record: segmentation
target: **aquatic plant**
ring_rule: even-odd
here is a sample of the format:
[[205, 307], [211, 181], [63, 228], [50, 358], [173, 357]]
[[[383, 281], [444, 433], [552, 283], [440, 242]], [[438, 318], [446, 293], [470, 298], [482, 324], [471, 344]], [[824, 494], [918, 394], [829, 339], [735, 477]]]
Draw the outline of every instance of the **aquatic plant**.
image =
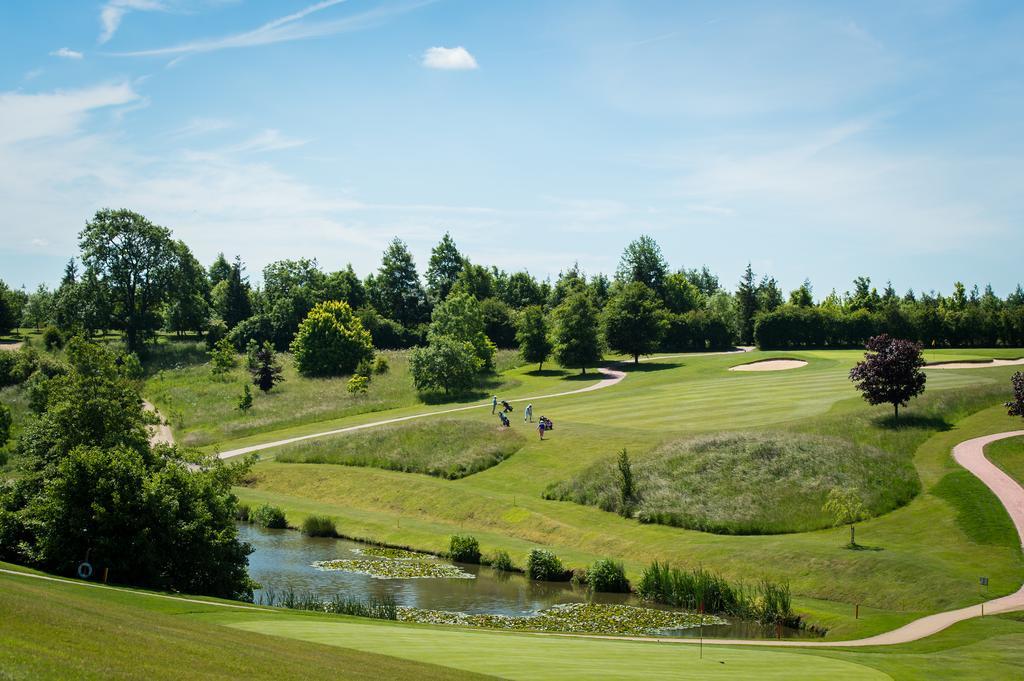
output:
[[410, 579], [431, 578], [472, 579], [476, 577], [451, 564], [419, 560], [344, 559], [321, 561], [313, 562], [313, 567], [322, 570], [333, 570], [363, 574], [380, 579]]

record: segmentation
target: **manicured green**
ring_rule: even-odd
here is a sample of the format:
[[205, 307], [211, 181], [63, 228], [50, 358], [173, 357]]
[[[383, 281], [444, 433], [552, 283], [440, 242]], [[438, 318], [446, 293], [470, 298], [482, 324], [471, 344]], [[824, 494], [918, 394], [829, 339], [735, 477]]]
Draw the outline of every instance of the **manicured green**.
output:
[[362, 466], [424, 474], [452, 479], [465, 477], [496, 465], [515, 454], [524, 444], [526, 438], [513, 430], [500, 427], [496, 422], [482, 422], [465, 418], [440, 418], [394, 424], [366, 430], [298, 442], [275, 449], [273, 453], [279, 462]]
[[[635, 478], [637, 500], [633, 505], [641, 522], [651, 522], [726, 534], [764, 534], [813, 530], [831, 526], [834, 520], [821, 508], [830, 490], [838, 486], [860, 489], [869, 515], [879, 515], [905, 504], [920, 490], [910, 452], [893, 453], [841, 439], [791, 433], [759, 432], [723, 433], [670, 441], [632, 462], [630, 469]], [[623, 513], [622, 474], [615, 460], [610, 457], [544, 492], [546, 497], [598, 506], [601, 510]]]
[[[1024, 436], [995, 441], [985, 448], [985, 456], [1019, 483], [1024, 486]], [[1024, 420], [1019, 423], [1019, 429], [1024, 430]]]

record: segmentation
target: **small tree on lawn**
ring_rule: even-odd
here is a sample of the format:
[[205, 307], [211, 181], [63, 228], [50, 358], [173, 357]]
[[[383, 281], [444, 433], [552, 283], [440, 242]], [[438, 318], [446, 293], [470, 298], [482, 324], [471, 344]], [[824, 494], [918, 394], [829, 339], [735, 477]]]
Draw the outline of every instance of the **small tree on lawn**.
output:
[[374, 354], [371, 336], [347, 303], [339, 301], [326, 301], [315, 306], [300, 325], [291, 346], [297, 368], [301, 374], [308, 376], [326, 376], [351, 374], [362, 361], [371, 361]]
[[538, 363], [538, 370], [542, 369], [544, 363], [552, 353], [553, 345], [550, 339], [547, 319], [542, 307], [537, 304], [523, 309], [519, 315], [516, 336], [522, 358], [527, 362]]
[[1004, 404], [1008, 409], [1008, 415], [1024, 417], [1024, 373], [1020, 372], [1015, 372], [1011, 379], [1014, 395], [1014, 399]]
[[237, 365], [237, 360], [234, 348], [227, 338], [221, 338], [214, 346], [214, 348], [208, 353], [211, 359], [211, 370], [214, 375], [221, 375], [229, 372]]
[[908, 403], [910, 399], [924, 392], [926, 376], [922, 369], [924, 362], [920, 344], [908, 340], [892, 338], [885, 333], [870, 339], [866, 346], [865, 359], [857, 364], [850, 372], [850, 378], [870, 404], [892, 404], [894, 408], [894, 417], [898, 419], [899, 407]]
[[482, 361], [476, 353], [473, 345], [467, 341], [462, 341], [449, 336], [437, 336], [432, 338], [428, 346], [414, 349], [410, 352], [409, 365], [415, 387], [420, 393], [441, 389], [446, 395], [462, 392], [472, 387], [482, 367]]
[[833, 517], [835, 527], [847, 523], [850, 527], [850, 547], [855, 547], [855, 523], [865, 517], [866, 513], [859, 493], [853, 488], [831, 488], [822, 510]]
[[246, 413], [253, 405], [253, 397], [250, 388], [248, 384], [244, 384], [242, 394], [239, 399], [238, 405], [238, 409]]
[[595, 366], [601, 359], [603, 350], [599, 332], [599, 318], [589, 293], [581, 290], [570, 294], [555, 311], [555, 323], [553, 335], [555, 358], [563, 367], [579, 367], [584, 375], [587, 366]]
[[253, 384], [260, 388], [264, 393], [268, 392], [276, 385], [284, 381], [281, 365], [277, 361], [275, 352], [271, 341], [264, 341], [263, 345], [253, 352], [253, 365], [250, 371], [253, 380]]
[[624, 517], [631, 517], [636, 501], [637, 494], [630, 460], [627, 451], [624, 447], [619, 453], [617, 461], [618, 479], [620, 490], [620, 508], [619, 513]]
[[639, 356], [649, 354], [656, 350], [668, 327], [668, 323], [664, 307], [653, 290], [643, 283], [635, 281], [624, 285], [609, 300], [602, 315], [605, 337], [610, 348], [618, 352], [632, 356], [635, 364], [639, 362]]

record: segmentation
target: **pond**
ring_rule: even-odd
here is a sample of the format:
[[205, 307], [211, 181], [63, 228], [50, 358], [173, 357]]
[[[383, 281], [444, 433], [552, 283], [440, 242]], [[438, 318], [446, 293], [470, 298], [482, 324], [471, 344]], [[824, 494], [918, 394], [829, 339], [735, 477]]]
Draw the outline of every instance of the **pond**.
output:
[[[335, 570], [323, 570], [313, 567], [314, 562], [338, 560], [365, 560], [368, 544], [341, 539], [308, 537], [294, 530], [271, 530], [243, 523], [239, 525], [240, 539], [250, 543], [255, 550], [249, 557], [249, 575], [263, 587], [281, 591], [311, 592], [323, 599], [329, 599], [338, 594], [357, 599], [392, 597], [398, 606], [478, 615], [529, 616], [556, 605], [590, 603], [655, 607], [629, 594], [590, 593], [586, 588], [569, 583], [539, 582], [526, 579], [524, 575], [499, 571], [480, 565], [456, 564], [461, 571], [473, 575], [474, 579], [458, 578], [383, 579], [365, 574]], [[777, 632], [748, 621], [704, 627], [704, 636], [754, 638], [773, 638]], [[787, 628], [782, 632], [785, 638], [810, 636], [806, 631]], [[697, 636], [698, 629], [666, 632], [674, 636]], [[255, 592], [257, 602], [264, 592], [261, 588]], [[448, 561], [432, 558], [433, 562], [450, 565]]]

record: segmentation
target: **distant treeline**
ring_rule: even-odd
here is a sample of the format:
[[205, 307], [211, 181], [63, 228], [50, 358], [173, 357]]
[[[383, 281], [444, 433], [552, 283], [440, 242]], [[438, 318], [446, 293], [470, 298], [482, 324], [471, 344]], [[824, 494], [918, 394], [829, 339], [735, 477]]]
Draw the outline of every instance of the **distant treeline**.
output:
[[31, 292], [0, 285], [0, 335], [20, 326], [89, 334], [107, 330], [123, 331], [129, 348], [138, 351], [157, 331], [204, 334], [212, 341], [226, 336], [240, 351], [252, 342], [270, 341], [278, 350], [287, 350], [301, 322], [316, 304], [329, 300], [347, 301], [378, 348], [402, 348], [427, 344], [433, 309], [457, 292], [475, 298], [487, 338], [497, 347], [516, 348], [524, 335], [523, 310], [553, 318], [550, 326], [532, 319], [536, 329], [561, 330], [561, 346], [567, 346], [574, 318], [581, 330], [599, 323], [601, 337], [596, 347], [632, 355], [651, 352], [713, 349], [755, 343], [765, 348], [852, 347], [881, 332], [916, 339], [928, 346], [1024, 345], [1024, 290], [1019, 286], [1006, 298], [955, 282], [952, 294], [928, 293], [898, 295], [890, 284], [880, 294], [864, 276], [854, 280], [852, 292], [830, 294], [817, 303], [809, 281], [786, 295], [772, 276], [756, 277], [749, 264], [736, 287], [730, 290], [708, 268], [671, 270], [657, 243], [646, 235], [627, 245], [614, 276], [587, 275], [575, 264], [553, 280], [539, 280], [526, 271], [510, 272], [470, 261], [447, 233], [433, 249], [422, 278], [406, 245], [397, 238], [387, 246], [377, 271], [361, 279], [350, 266], [335, 272], [324, 272], [315, 259], [281, 260], [263, 267], [261, 286], [252, 286], [240, 256], [230, 261], [221, 253], [208, 268], [198, 262], [185, 243], [173, 239], [171, 232], [128, 210], [102, 210], [80, 234], [81, 254], [68, 263], [59, 287], [51, 291], [44, 284]]

